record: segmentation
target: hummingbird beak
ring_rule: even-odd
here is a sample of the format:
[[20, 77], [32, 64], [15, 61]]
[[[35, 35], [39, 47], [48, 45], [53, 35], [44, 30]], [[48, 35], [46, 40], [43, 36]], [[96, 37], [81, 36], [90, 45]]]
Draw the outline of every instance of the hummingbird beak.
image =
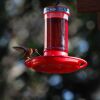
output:
[[41, 56], [38, 51], [37, 48], [35, 51], [37, 54]]

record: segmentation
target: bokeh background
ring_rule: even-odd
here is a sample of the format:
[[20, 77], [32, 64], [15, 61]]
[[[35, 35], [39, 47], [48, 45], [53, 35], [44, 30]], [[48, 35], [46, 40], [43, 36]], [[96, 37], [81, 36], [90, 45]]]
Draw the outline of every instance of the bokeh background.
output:
[[69, 55], [80, 57], [88, 61], [88, 67], [86, 67], [86, 68], [73, 73], [60, 75], [61, 74], [50, 74], [38, 73], [34, 71], [27, 69], [20, 54], [11, 47], [15, 46], [19, 46], [20, 45], [28, 47], [36, 48], [38, 49], [40, 54], [43, 55], [43, 51], [44, 25], [43, 12], [43, 8], [50, 5], [55, 5], [56, 1], [57, 0], [0, 0], [0, 100], [100, 100], [100, 30], [98, 27], [97, 14], [95, 13], [82, 13], [78, 12], [77, 7], [72, 3], [77, 4], [77, 0], [62, 0], [60, 4], [61, 5], [69, 6], [71, 10], [71, 15], [69, 19]]

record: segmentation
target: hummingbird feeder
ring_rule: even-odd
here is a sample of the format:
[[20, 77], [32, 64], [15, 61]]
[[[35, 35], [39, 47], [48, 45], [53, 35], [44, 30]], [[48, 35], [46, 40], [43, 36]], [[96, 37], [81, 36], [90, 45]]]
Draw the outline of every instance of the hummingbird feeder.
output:
[[69, 8], [68, 7], [60, 6], [52, 6], [44, 8], [44, 14], [45, 26], [44, 43], [44, 52], [43, 56], [40, 56], [34, 57], [25, 61], [26, 66], [29, 68], [31, 68], [38, 72], [50, 73], [57, 74], [66, 73], [70, 73], [78, 70], [87, 66], [87, 62], [84, 60], [79, 58], [68, 56], [68, 18], [70, 14]]

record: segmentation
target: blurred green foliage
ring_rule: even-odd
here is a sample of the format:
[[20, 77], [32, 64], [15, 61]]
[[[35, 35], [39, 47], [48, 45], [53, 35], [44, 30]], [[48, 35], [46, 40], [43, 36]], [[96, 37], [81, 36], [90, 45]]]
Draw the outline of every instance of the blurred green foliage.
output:
[[[97, 27], [97, 14], [95, 13], [79, 13], [77, 10], [77, 6], [72, 5], [78, 1], [74, 0], [62, 0], [60, 4], [58, 5], [62, 5], [69, 6], [71, 10], [71, 16], [69, 20], [69, 54], [75, 56], [83, 58], [88, 61], [89, 66], [85, 69], [78, 71], [74, 73], [61, 75], [54, 75], [56, 74], [51, 75], [42, 73], [38, 73], [34, 71], [32, 71], [26, 68], [27, 67], [23, 63], [23, 60], [18, 59], [20, 58], [20, 54], [12, 49], [12, 47], [17, 45], [21, 45], [29, 47], [38, 48], [41, 55], [43, 54], [43, 45], [44, 25], [44, 21], [42, 12], [44, 7], [56, 4], [56, 0], [0, 0], [0, 100], [100, 100], [100, 67], [99, 68], [100, 62], [100, 52], [99, 54], [100, 47], [99, 42], [100, 44], [100, 31]], [[67, 97], [72, 99], [64, 99], [67, 98]]]

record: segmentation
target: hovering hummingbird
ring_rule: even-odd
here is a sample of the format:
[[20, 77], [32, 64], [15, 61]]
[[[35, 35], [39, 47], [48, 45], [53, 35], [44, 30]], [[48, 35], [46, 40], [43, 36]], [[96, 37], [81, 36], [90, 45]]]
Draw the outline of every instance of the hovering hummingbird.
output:
[[29, 48], [24, 47], [20, 46], [14, 46], [16, 47], [12, 47], [23, 54], [25, 60], [26, 59], [30, 59], [33, 53], [35, 53], [35, 52], [40, 55], [41, 54], [39, 54], [37, 49]]

